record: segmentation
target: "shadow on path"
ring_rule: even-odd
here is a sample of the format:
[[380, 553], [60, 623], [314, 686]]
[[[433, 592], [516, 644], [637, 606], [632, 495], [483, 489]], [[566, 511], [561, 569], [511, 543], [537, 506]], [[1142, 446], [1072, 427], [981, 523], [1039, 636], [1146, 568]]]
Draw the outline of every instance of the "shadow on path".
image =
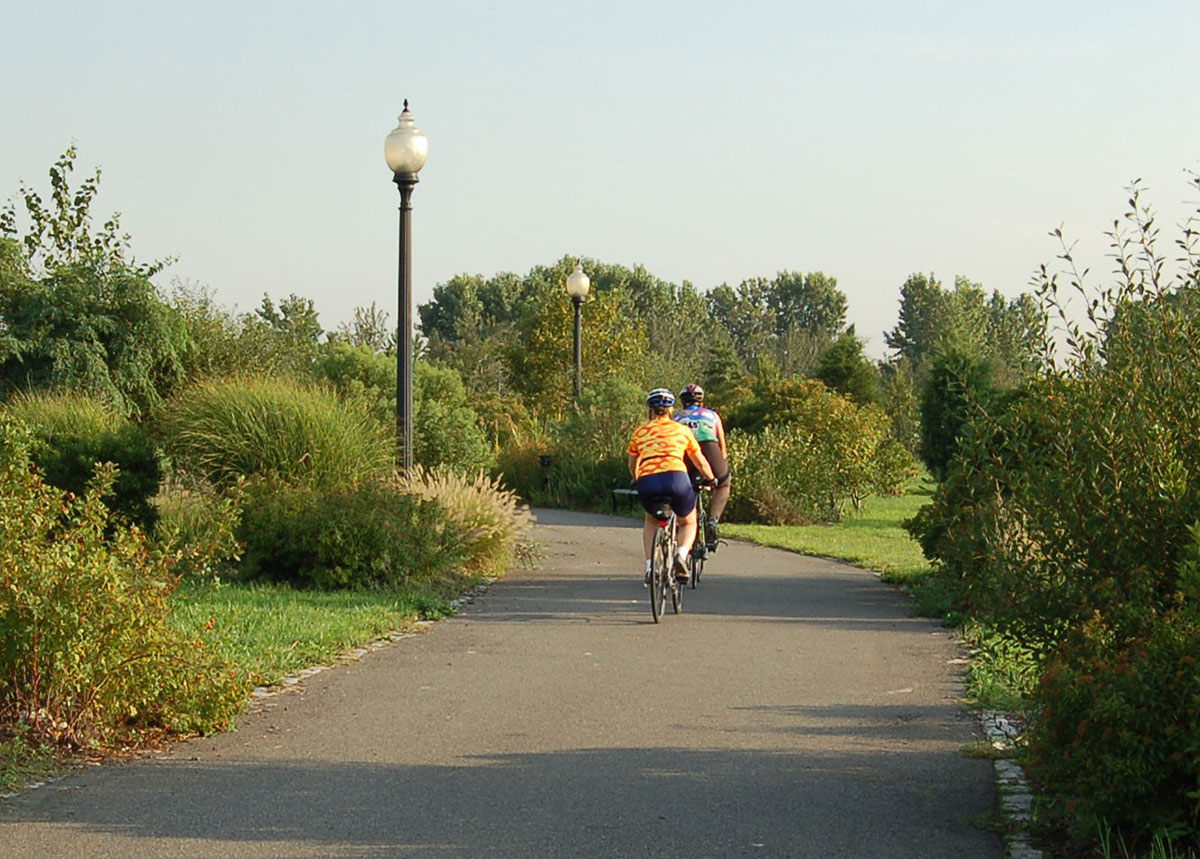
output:
[[[122, 792], [105, 791], [102, 776], [61, 790], [86, 791], [93, 801], [73, 803], [73, 827], [123, 838], [135, 855], [220, 855], [220, 842], [262, 842], [279, 848], [312, 844], [338, 849], [329, 855], [546, 856], [766, 856], [883, 857], [972, 856], [980, 835], [946, 809], [962, 808], [961, 786], [936, 779], [919, 754], [801, 754], [677, 748], [616, 748], [467, 758], [458, 766], [410, 766], [352, 762], [172, 763], [141, 766], [137, 780], [123, 779]], [[4, 822], [62, 822], [52, 803], [53, 787], [8, 805], [0, 818]], [[971, 803], [976, 811], [986, 811], [990, 800], [981, 794]], [[862, 809], [861, 819], [843, 814], [847, 803]]]

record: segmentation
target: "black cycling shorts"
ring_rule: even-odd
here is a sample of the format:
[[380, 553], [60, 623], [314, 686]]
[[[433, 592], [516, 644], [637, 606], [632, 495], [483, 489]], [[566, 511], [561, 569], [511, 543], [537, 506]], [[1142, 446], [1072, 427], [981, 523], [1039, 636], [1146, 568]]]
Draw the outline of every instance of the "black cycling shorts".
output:
[[646, 512], [651, 515], [655, 514], [654, 501], [661, 498], [669, 498], [672, 510], [681, 518], [690, 514], [695, 507], [696, 500], [695, 491], [687, 473], [680, 471], [670, 471], [643, 476], [634, 483], [641, 503]]

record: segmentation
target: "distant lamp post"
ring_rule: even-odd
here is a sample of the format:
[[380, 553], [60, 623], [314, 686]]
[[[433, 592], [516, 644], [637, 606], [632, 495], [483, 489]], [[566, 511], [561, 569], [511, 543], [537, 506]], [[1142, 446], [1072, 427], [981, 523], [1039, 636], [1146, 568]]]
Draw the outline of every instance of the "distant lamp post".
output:
[[398, 294], [397, 369], [397, 404], [396, 408], [397, 464], [406, 471], [412, 468], [412, 330], [411, 283], [411, 196], [428, 153], [427, 139], [416, 127], [406, 99], [396, 127], [385, 138], [384, 155], [400, 194]]
[[574, 394], [576, 398], [580, 397], [582, 385], [581, 317], [581, 306], [588, 292], [590, 284], [590, 278], [582, 271], [581, 263], [577, 261], [575, 268], [566, 281], [566, 289], [574, 305]]

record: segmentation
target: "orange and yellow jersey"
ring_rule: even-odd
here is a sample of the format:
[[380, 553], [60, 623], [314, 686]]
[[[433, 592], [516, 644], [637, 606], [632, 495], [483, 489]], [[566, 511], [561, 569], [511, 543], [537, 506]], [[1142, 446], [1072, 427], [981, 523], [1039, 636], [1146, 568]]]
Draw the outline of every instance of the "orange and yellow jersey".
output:
[[633, 434], [628, 449], [629, 454], [637, 457], [635, 473], [636, 478], [658, 473], [676, 471], [686, 471], [685, 456], [688, 452], [699, 453], [700, 448], [695, 436], [689, 428], [675, 421], [668, 415], [663, 415], [640, 426]]

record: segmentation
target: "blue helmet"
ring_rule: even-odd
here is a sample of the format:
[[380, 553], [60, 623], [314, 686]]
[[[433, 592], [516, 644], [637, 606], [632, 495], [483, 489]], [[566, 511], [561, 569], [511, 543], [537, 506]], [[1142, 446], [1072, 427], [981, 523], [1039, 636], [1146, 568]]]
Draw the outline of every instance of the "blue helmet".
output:
[[651, 408], [662, 407], [672, 407], [675, 403], [675, 397], [672, 391], [666, 388], [657, 388], [649, 392], [646, 401], [646, 405]]

